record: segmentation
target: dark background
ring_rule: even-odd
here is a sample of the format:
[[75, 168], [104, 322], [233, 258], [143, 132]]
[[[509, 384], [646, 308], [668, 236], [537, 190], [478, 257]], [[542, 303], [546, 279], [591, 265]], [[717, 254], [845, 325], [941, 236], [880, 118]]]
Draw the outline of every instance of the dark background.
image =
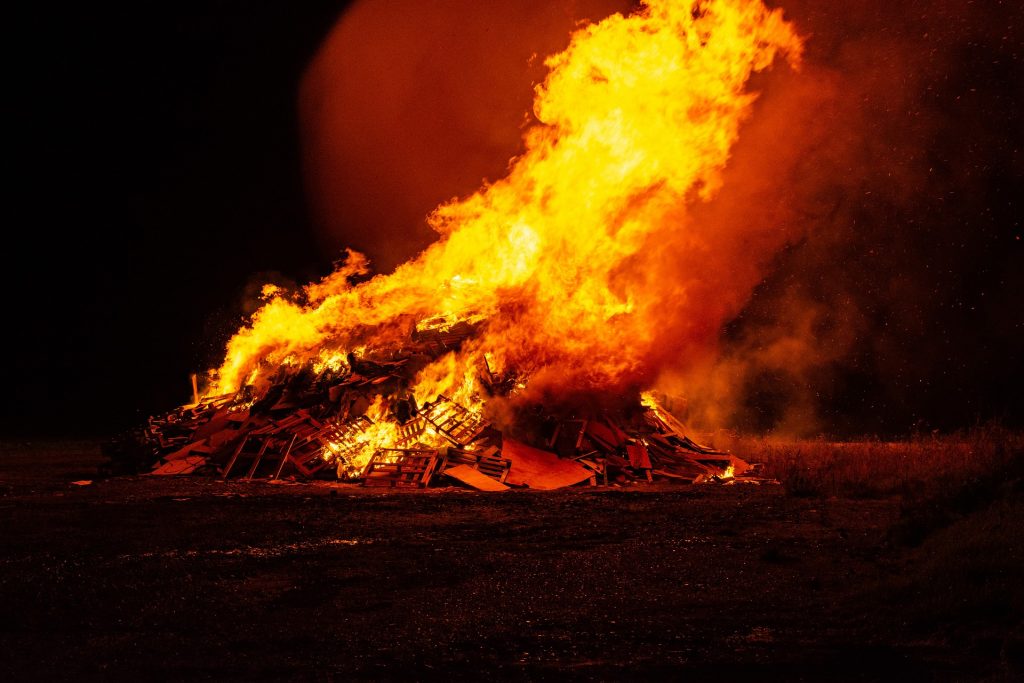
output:
[[5, 62], [17, 86], [13, 103], [14, 185], [8, 210], [5, 291], [14, 311], [7, 315], [2, 430], [12, 434], [106, 433], [189, 399], [189, 373], [214, 365], [231, 331], [239, 326], [246, 287], [255, 273], [274, 270], [301, 281], [329, 272], [332, 257], [317, 250], [305, 207], [295, 104], [299, 76], [347, 2], [336, 0], [297, 3], [224, 1], [161, 4], [49, 5], [12, 21], [18, 46]]
[[[297, 3], [220, 1], [146, 5], [47, 5], [10, 14], [5, 54], [9, 148], [4, 260], [5, 320], [0, 434], [11, 435], [105, 435], [190, 398], [188, 373], [217, 364], [224, 342], [240, 323], [255, 280], [271, 271], [300, 283], [327, 273], [336, 254], [322, 248], [306, 206], [296, 102], [298, 84], [305, 67], [347, 3], [339, 0]], [[937, 66], [911, 85], [922, 93], [897, 118], [926, 114], [932, 123], [919, 160], [938, 174], [911, 198], [845, 203], [843, 229], [801, 244], [780, 256], [778, 270], [727, 334], [727, 343], [741, 349], [775, 316], [778, 293], [796, 288], [829, 306], [858, 291], [856, 339], [827, 366], [804, 374], [748, 377], [746, 408], [734, 416], [737, 427], [771, 428], [780, 398], [794, 382], [817, 397], [823, 428], [834, 433], [903, 433], [914, 428], [952, 429], [990, 418], [1020, 425], [1024, 317], [1021, 302], [1022, 91], [1021, 13], [1016, 3], [995, 3], [967, 14], [935, 12], [954, 3], [904, 3], [897, 21], [884, 24], [872, 2], [844, 4], [874, 21], [855, 26], [824, 8], [832, 3], [794, 2], [790, 15], [821, 37], [821, 49], [842, 52], [842, 45], [826, 37], [846, 32], [893, 32], [920, 50], [935, 49]], [[844, 271], [843, 286], [830, 293], [830, 275], [823, 263]], [[868, 184], [884, 186], [887, 170], [882, 163]], [[938, 25], [945, 30], [933, 46], [925, 39]]]

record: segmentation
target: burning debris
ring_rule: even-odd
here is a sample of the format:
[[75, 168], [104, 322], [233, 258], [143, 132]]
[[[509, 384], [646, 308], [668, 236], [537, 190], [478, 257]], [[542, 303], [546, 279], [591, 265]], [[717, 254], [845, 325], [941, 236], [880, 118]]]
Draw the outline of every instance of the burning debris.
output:
[[[421, 404], [408, 389], [418, 366], [441, 353], [457, 353], [461, 340], [450, 340], [440, 349], [432, 336], [413, 335], [406, 348], [387, 359], [361, 359], [351, 355], [335, 369], [292, 368], [258, 397], [251, 386], [233, 394], [208, 397], [149, 420], [143, 428], [107, 448], [115, 472], [151, 471], [155, 475], [206, 473], [226, 479], [333, 479], [377, 487], [466, 486], [483, 491], [501, 491], [511, 487], [549, 489], [583, 483], [613, 485], [661, 479], [690, 483], [729, 481], [752, 472], [751, 466], [735, 456], [700, 445], [686, 437], [682, 426], [648, 394], [630, 407], [564, 416], [545, 413], [538, 405], [519, 412], [515, 424], [502, 430], [480, 412], [466, 408], [443, 394]], [[481, 368], [481, 384], [491, 389], [488, 403], [506, 404], [517, 387], [494, 381], [487, 366]]]

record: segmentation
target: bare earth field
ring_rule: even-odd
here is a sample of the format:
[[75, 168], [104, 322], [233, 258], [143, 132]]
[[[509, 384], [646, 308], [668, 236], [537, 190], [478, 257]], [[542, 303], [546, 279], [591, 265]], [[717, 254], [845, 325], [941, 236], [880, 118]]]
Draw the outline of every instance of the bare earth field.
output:
[[1019, 452], [1004, 458], [1011, 469], [964, 478], [962, 487], [897, 484], [905, 492], [837, 486], [836, 473], [808, 476], [791, 454], [769, 453], [766, 463], [782, 485], [659, 485], [482, 494], [455, 489], [384, 493], [345, 485], [223, 482], [205, 478], [95, 477], [101, 458], [96, 443], [0, 443], [0, 649], [0, 678], [5, 680], [284, 679], [495, 679], [896, 680], [1015, 680], [1024, 675], [1024, 534]]

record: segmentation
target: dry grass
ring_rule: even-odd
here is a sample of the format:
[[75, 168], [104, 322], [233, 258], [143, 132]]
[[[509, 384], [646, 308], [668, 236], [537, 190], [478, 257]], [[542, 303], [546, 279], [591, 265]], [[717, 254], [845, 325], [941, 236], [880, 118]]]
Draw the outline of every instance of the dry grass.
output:
[[748, 461], [763, 463], [763, 475], [780, 481], [789, 494], [799, 496], [831, 496], [861, 498], [900, 496], [910, 499], [930, 498], [961, 489], [972, 482], [985, 481], [1018, 471], [1024, 462], [1024, 433], [1011, 431], [998, 426], [984, 426], [953, 435], [919, 437], [897, 442], [874, 440], [851, 442], [832, 442], [824, 440], [785, 440], [772, 438], [742, 437], [731, 439], [728, 448]]

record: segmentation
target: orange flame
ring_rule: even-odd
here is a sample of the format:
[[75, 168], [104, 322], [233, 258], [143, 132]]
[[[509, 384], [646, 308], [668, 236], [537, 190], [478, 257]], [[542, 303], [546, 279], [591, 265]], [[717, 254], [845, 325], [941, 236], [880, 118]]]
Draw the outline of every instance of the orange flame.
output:
[[342, 267], [292, 298], [278, 291], [228, 343], [226, 359], [211, 379], [217, 394], [266, 381], [283, 363], [337, 364], [356, 347], [384, 348], [400, 344], [414, 328], [484, 321], [474, 338], [421, 372], [413, 393], [427, 400], [442, 392], [465, 404], [475, 404], [476, 378], [486, 353], [491, 367], [511, 368], [527, 379], [525, 392], [557, 393], [568, 385], [581, 392], [614, 392], [651, 383], [656, 349], [668, 343], [658, 323], [665, 315], [686, 316], [693, 303], [675, 278], [664, 277], [664, 260], [651, 257], [662, 243], [701, 251], [707, 229], [688, 218], [687, 204], [713, 197], [741, 126], [756, 96], [745, 90], [751, 73], [768, 68], [780, 52], [796, 67], [803, 47], [791, 24], [757, 0], [649, 0], [632, 16], [615, 15], [576, 31], [566, 51], [548, 58], [549, 76], [536, 90], [534, 113], [539, 122], [525, 133], [525, 152], [511, 163], [509, 175], [467, 198], [439, 206], [429, 220], [441, 238], [416, 258], [389, 273], [352, 285], [352, 278], [369, 272], [366, 258], [351, 251]]

